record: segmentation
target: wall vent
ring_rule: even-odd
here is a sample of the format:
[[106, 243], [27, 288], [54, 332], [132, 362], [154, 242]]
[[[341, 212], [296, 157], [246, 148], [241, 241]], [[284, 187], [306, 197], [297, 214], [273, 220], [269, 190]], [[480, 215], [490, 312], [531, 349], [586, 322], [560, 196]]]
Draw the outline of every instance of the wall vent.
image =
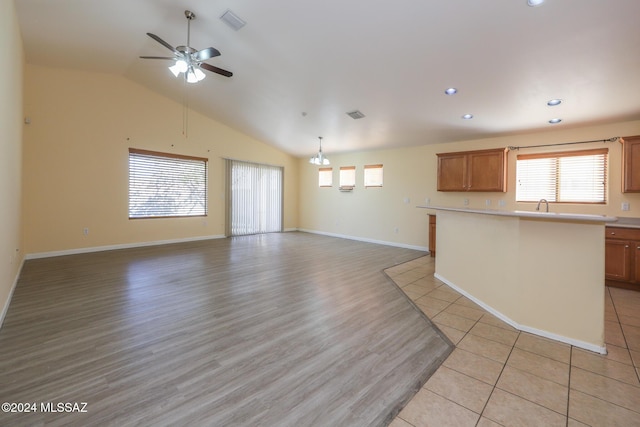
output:
[[246, 22], [240, 18], [229, 9], [221, 15], [220, 19], [224, 22], [230, 27], [236, 31], [237, 31], [246, 25]]
[[351, 118], [356, 119], [360, 119], [365, 117], [365, 115], [363, 113], [358, 110], [355, 110], [353, 111], [345, 113], [351, 117]]

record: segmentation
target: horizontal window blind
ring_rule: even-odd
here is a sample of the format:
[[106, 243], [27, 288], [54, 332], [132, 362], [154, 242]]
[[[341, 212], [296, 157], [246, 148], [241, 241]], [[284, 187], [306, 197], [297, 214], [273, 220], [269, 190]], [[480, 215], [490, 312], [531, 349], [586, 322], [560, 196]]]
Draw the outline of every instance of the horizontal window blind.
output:
[[355, 170], [355, 166], [345, 166], [340, 168], [340, 173], [339, 177], [340, 181], [340, 187], [354, 187], [355, 185], [356, 174]]
[[364, 187], [383, 187], [383, 164], [377, 164], [375, 165], [364, 165]]
[[202, 216], [207, 215], [207, 167], [208, 159], [195, 157], [141, 150], [130, 148], [129, 153], [129, 218], [144, 218]]
[[517, 185], [516, 194], [516, 201], [523, 202], [545, 199], [551, 202], [576, 203], [606, 203], [606, 182], [608, 149], [597, 149], [568, 152], [521, 155], [517, 155], [516, 174]]
[[332, 187], [333, 169], [331, 168], [319, 168], [319, 175], [318, 173], [319, 181], [319, 187]]

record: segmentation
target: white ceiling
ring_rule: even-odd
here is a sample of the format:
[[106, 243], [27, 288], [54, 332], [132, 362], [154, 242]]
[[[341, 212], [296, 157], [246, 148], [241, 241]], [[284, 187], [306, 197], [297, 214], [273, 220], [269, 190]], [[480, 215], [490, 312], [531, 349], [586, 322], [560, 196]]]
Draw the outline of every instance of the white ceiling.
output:
[[[169, 72], [165, 62], [139, 59], [140, 55], [170, 56], [171, 52], [144, 34], [151, 31], [174, 46], [186, 44], [187, 21], [183, 10], [189, 9], [197, 15], [191, 26], [191, 46], [197, 49], [213, 46], [223, 54], [207, 62], [235, 73], [230, 79], [209, 72], [205, 80], [189, 87], [190, 107], [294, 155], [307, 156], [317, 151], [318, 136], [322, 136], [325, 153], [428, 144], [610, 122], [640, 119], [640, 0], [548, 0], [539, 7], [528, 7], [525, 0], [320, 0], [15, 0], [28, 63], [118, 74], [182, 103], [183, 83]], [[248, 24], [236, 33], [218, 18], [229, 8]], [[359, 108], [367, 117], [355, 121], [344, 113]], [[560, 97], [564, 102], [558, 107], [547, 107], [547, 100]], [[460, 93], [447, 97], [443, 91], [453, 85]], [[561, 124], [550, 125], [548, 119], [562, 117]], [[475, 115], [471, 120], [460, 119], [466, 112]]]

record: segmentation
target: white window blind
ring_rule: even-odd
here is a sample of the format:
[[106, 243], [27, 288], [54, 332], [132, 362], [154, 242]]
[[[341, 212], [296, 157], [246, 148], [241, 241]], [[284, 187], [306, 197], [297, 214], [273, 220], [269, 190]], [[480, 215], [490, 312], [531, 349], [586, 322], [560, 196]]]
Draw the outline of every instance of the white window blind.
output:
[[146, 218], [200, 216], [207, 216], [207, 167], [208, 159], [129, 148], [129, 218]]
[[516, 176], [517, 185], [516, 194], [516, 202], [538, 201], [543, 198], [551, 202], [576, 203], [606, 203], [607, 173], [607, 165], [608, 149], [596, 149], [579, 151], [523, 155], [517, 155]]
[[339, 174], [340, 186], [342, 188], [350, 187], [351, 188], [355, 187], [355, 183], [356, 175], [355, 166], [345, 166], [340, 168]]
[[283, 168], [275, 166], [252, 163], [234, 160], [227, 160], [227, 179], [228, 211], [226, 228], [227, 235], [234, 236], [282, 231], [283, 223]]
[[378, 164], [376, 165], [364, 165], [364, 187], [383, 187], [383, 164]]
[[331, 168], [319, 168], [319, 174], [318, 172], [319, 182], [319, 187], [332, 187], [333, 169]]

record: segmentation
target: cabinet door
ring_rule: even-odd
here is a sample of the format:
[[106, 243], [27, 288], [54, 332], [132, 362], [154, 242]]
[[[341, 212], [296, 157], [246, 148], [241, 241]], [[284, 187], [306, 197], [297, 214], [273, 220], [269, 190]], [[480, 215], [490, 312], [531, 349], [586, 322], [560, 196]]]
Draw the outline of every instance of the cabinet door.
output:
[[430, 255], [431, 257], [435, 257], [436, 249], [436, 216], [430, 214], [429, 217], [429, 249]]
[[466, 191], [466, 187], [467, 175], [466, 171], [467, 167], [467, 156], [462, 153], [459, 154], [455, 153], [451, 154], [438, 155], [438, 164], [437, 187], [437, 191]]
[[605, 239], [605, 278], [608, 279], [622, 281], [629, 281], [631, 278], [631, 242], [619, 240]]
[[631, 279], [634, 283], [640, 283], [640, 242], [630, 242], [631, 246], [631, 250], [633, 251], [634, 257], [634, 273]]
[[627, 137], [623, 138], [623, 192], [640, 192], [640, 136], [633, 137]]
[[506, 157], [504, 151], [495, 151], [491, 152], [486, 152], [470, 153], [468, 156], [468, 182], [467, 191], [506, 191], [506, 168], [505, 161]]

